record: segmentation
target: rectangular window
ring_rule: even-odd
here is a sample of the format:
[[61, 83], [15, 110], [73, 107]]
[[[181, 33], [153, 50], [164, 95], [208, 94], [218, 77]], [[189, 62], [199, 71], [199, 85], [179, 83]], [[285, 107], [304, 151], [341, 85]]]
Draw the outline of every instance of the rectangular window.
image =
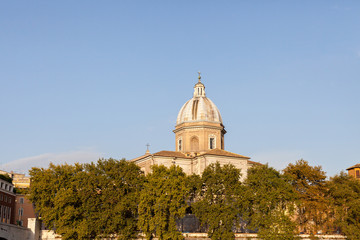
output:
[[214, 142], [214, 138], [210, 138], [210, 149], [214, 149], [214, 144], [215, 146]]
[[181, 138], [178, 142], [178, 147], [180, 152], [182, 149], [182, 141]]
[[19, 208], [18, 214], [19, 216], [23, 216], [23, 208]]
[[356, 170], [356, 178], [360, 178], [360, 170]]
[[24, 198], [22, 197], [19, 199], [19, 203], [22, 204], [24, 203]]

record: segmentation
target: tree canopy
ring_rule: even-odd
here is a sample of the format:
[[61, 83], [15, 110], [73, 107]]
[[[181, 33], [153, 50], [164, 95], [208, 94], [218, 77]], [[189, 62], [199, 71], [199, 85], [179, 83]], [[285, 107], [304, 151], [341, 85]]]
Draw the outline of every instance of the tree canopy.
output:
[[9, 176], [4, 174], [0, 174], [0, 179], [7, 181], [7, 182], [12, 183], [13, 179]]
[[337, 230], [337, 232], [344, 232], [349, 240], [353, 240], [360, 239], [360, 181], [359, 181], [348, 175], [342, 172], [340, 174], [333, 177], [327, 183], [328, 194], [331, 199], [331, 204], [332, 214], [334, 221], [332, 221], [332, 228]]
[[218, 240], [234, 239], [234, 234], [233, 230], [236, 225], [239, 215], [242, 211], [240, 199], [244, 190], [240, 181], [240, 170], [229, 164], [222, 166], [218, 163], [209, 165], [204, 171], [200, 180], [202, 185], [198, 190], [196, 200], [192, 205], [195, 215], [199, 218], [200, 222], [208, 228], [208, 234], [211, 239]]
[[327, 221], [329, 201], [326, 197], [326, 190], [325, 186], [326, 182], [326, 173], [322, 170], [321, 166], [310, 166], [307, 161], [302, 159], [293, 164], [289, 164], [284, 170], [284, 174], [295, 189], [298, 194], [297, 209], [297, 223], [301, 230], [301, 231], [306, 232], [311, 234], [315, 234], [323, 230]]
[[181, 232], [184, 215], [191, 214], [198, 219], [202, 226], [201, 230], [206, 230], [210, 238], [214, 240], [234, 239], [234, 232], [257, 232], [260, 238], [266, 240], [285, 239], [294, 240], [299, 232], [314, 234], [320, 231], [324, 233], [343, 233], [351, 240], [360, 239], [360, 182], [344, 173], [334, 176], [328, 181], [320, 166], [310, 166], [307, 161], [301, 160], [287, 166], [282, 173], [267, 165], [254, 166], [248, 169], [246, 179], [242, 181], [240, 170], [229, 164], [222, 165], [218, 162], [207, 166], [201, 176], [195, 175], [187, 176], [179, 166], [153, 166], [151, 173], [145, 176], [138, 166], [128, 161], [111, 159], [100, 159], [97, 163], [66, 165], [58, 165], [50, 164], [49, 168], [34, 168], [30, 171], [31, 179], [30, 199], [35, 205], [37, 213], [47, 228], [52, 229], [64, 239], [99, 239], [109, 237], [120, 239], [136, 239], [139, 233], [148, 239], [170, 240], [183, 239]]
[[113, 234], [117, 235], [118, 239], [128, 239], [134, 237], [137, 233], [137, 204], [140, 192], [143, 187], [144, 177], [138, 166], [123, 160], [119, 161], [112, 159], [105, 160], [101, 159], [95, 164], [56, 165], [50, 164], [49, 169], [39, 168], [34, 168], [30, 171], [31, 179], [31, 183], [30, 200], [35, 203], [36, 210], [46, 226], [57, 233], [62, 235], [63, 239], [70, 239], [99, 238]]
[[140, 229], [145, 235], [148, 240], [152, 239], [156, 236], [160, 240], [174, 240], [183, 239], [182, 234], [177, 229], [176, 221], [185, 215], [186, 208], [188, 207], [187, 200], [191, 189], [189, 187], [187, 183], [187, 177], [180, 167], [172, 165], [169, 169], [162, 165], [157, 167], [156, 165], [152, 167], [152, 173], [148, 174], [144, 186], [144, 191], [141, 191], [139, 205], [139, 216], [138, 225]]
[[249, 222], [248, 227], [254, 230], [257, 229], [260, 237], [265, 240], [288, 239], [294, 239], [295, 229], [295, 224], [292, 222], [291, 217], [294, 211], [294, 203], [297, 196], [292, 186], [280, 172], [266, 165], [262, 165], [258, 166], [255, 166], [248, 171], [248, 176], [245, 182], [247, 188], [247, 192], [245, 200], [247, 207], [245, 218]]

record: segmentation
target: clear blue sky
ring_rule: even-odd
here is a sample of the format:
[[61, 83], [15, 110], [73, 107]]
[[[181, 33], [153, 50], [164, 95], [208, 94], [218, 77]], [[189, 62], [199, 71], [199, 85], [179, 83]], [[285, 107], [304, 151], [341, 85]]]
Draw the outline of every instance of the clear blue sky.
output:
[[197, 71], [201, 71], [208, 97], [218, 106], [228, 132], [225, 137], [225, 149], [281, 169], [289, 163], [302, 158], [314, 165], [321, 165], [330, 176], [360, 162], [359, 152], [360, 144], [360, 1], [179, 1], [63, 1], [0, 1], [0, 169], [24, 172], [31, 166], [47, 166], [49, 162], [95, 161], [100, 157], [124, 158], [129, 159], [142, 155], [146, 149], [145, 143], [151, 143], [150, 151], [174, 150], [174, 128], [177, 114], [183, 104], [192, 97], [193, 86], [197, 80]]

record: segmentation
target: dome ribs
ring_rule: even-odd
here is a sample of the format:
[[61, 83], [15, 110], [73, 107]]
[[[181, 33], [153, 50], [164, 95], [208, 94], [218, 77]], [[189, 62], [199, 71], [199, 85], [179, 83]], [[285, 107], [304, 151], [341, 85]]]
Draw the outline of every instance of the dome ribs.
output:
[[192, 120], [197, 120], [198, 106], [199, 100], [195, 100], [193, 101], [192, 110]]

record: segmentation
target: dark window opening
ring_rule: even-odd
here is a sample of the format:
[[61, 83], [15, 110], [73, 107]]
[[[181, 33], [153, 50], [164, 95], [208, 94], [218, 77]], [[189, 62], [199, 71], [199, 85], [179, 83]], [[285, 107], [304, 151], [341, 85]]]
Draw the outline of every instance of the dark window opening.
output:
[[215, 139], [214, 138], [210, 138], [210, 149], [214, 149], [215, 145]]
[[20, 216], [23, 216], [23, 212], [24, 212], [23, 208], [20, 208], [18, 212], [19, 217]]

